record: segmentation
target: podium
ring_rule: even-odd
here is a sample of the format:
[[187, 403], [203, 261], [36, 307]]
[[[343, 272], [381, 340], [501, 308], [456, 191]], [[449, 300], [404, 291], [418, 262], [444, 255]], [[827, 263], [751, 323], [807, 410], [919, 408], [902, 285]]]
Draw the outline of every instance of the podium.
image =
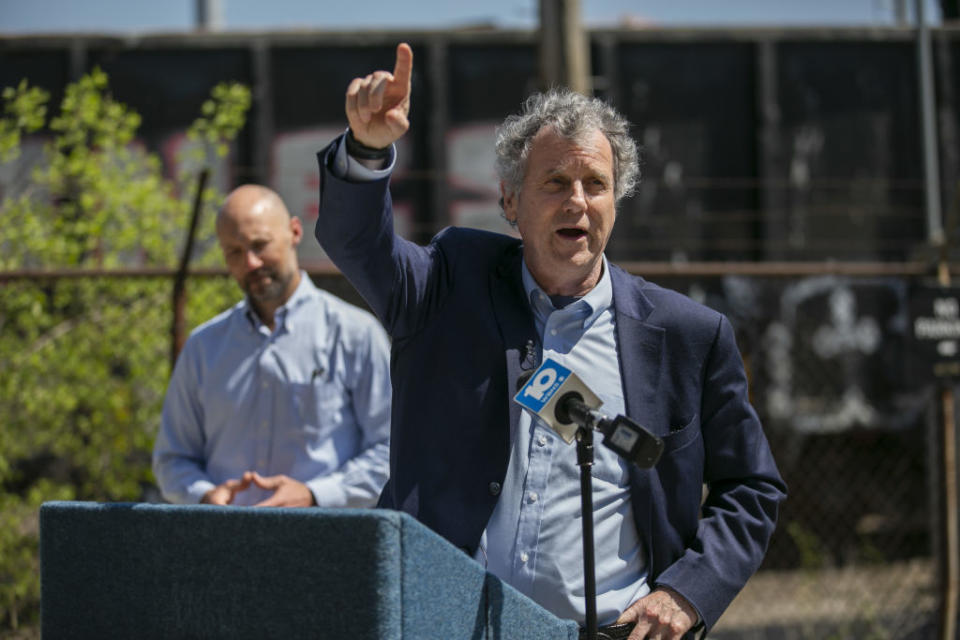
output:
[[304, 509], [47, 502], [40, 508], [41, 630], [45, 640], [64, 638], [313, 638], [389, 640], [578, 639], [577, 624], [556, 617], [492, 575], [458, 549], [404, 513], [384, 510]]

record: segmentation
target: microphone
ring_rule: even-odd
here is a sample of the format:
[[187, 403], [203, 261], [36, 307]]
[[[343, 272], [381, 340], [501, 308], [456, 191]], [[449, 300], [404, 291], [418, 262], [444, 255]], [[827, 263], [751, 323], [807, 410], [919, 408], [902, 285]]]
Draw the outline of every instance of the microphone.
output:
[[619, 455], [644, 469], [652, 468], [658, 461], [663, 451], [664, 445], [663, 440], [638, 423], [623, 415], [619, 415], [612, 420], [606, 419], [597, 427], [604, 435], [603, 444]]
[[522, 386], [514, 397], [515, 401], [538, 416], [568, 443], [572, 442], [579, 427], [599, 430], [604, 436], [603, 444], [620, 456], [644, 468], [650, 468], [655, 465], [663, 451], [663, 441], [640, 424], [621, 414], [612, 419], [597, 410], [603, 403], [575, 373], [549, 358], [531, 375], [519, 379]]
[[[578, 425], [568, 418], [569, 414], [565, 408], [570, 398], [577, 399], [580, 404], [587, 409], [598, 409], [603, 402], [570, 370], [548, 357], [529, 377], [513, 398], [516, 402], [539, 417], [569, 444], [574, 441]], [[565, 401], [558, 417], [557, 406], [561, 398]]]

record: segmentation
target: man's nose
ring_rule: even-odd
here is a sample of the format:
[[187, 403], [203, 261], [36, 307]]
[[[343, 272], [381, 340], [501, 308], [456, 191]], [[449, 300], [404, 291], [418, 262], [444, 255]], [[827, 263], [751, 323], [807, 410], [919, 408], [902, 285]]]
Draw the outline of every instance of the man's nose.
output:
[[587, 205], [585, 193], [583, 185], [580, 181], [574, 181], [571, 187], [571, 191], [566, 204], [566, 208], [572, 211], [581, 211], [585, 210]]
[[262, 266], [263, 262], [258, 253], [252, 250], [248, 250], [245, 255], [246, 259], [246, 265], [249, 270], [253, 270], [258, 268]]

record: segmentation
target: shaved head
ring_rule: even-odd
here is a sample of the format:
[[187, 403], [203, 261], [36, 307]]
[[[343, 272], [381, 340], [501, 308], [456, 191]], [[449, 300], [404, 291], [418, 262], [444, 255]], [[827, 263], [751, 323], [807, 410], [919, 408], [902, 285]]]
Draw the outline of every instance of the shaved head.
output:
[[238, 187], [228, 194], [217, 216], [217, 226], [218, 234], [222, 224], [236, 223], [237, 218], [252, 215], [265, 215], [269, 217], [277, 217], [284, 222], [290, 220], [290, 215], [280, 196], [272, 190], [260, 185], [249, 184]]
[[249, 184], [238, 187], [228, 195], [217, 216], [216, 231], [228, 268], [235, 279], [248, 296], [264, 323], [273, 326], [273, 312], [291, 296], [299, 284], [300, 278], [296, 249], [302, 237], [302, 227], [299, 219], [291, 216], [279, 195], [268, 187]]

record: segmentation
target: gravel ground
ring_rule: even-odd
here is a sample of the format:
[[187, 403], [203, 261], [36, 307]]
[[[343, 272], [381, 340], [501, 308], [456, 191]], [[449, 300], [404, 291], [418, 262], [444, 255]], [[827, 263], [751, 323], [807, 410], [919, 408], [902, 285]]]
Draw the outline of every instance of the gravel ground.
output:
[[833, 638], [843, 640], [856, 638], [883, 639], [928, 638], [937, 621], [936, 575], [932, 560], [925, 558], [890, 564], [809, 571], [766, 571], [756, 574], [716, 625], [709, 638], [718, 640], [751, 639]]

